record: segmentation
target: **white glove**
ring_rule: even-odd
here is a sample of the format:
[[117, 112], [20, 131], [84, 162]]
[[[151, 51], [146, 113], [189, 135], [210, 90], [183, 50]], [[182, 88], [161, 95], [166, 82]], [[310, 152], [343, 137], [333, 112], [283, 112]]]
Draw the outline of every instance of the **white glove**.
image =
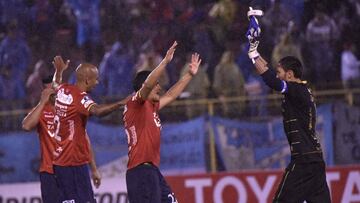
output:
[[255, 41], [251, 42], [249, 41], [248, 55], [251, 60], [252, 58], [252, 60], [260, 56], [260, 55], [257, 50], [258, 44], [259, 46], [259, 41], [253, 40]]
[[246, 34], [246, 38], [247, 37], [249, 41], [248, 54], [249, 58], [252, 59], [253, 63], [255, 58], [259, 57], [259, 53], [257, 52], [257, 48], [259, 44], [259, 38], [261, 33], [261, 29], [259, 25], [258, 21], [256, 18], [256, 16], [262, 16], [263, 14], [264, 13], [260, 10], [254, 10], [250, 7], [248, 12], [248, 16], [249, 20], [250, 21], [248, 30]]

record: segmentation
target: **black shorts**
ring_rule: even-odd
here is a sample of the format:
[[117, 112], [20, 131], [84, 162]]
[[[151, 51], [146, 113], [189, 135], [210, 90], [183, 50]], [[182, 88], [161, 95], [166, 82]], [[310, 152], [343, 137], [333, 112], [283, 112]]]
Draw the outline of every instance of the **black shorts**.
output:
[[174, 194], [157, 167], [149, 163], [145, 163], [128, 170], [126, 173], [126, 180], [127, 188], [129, 203], [178, 203], [174, 195]]
[[286, 169], [277, 191], [273, 200], [273, 203], [303, 203], [305, 200], [308, 203], [329, 203], [331, 202], [329, 190], [326, 180], [325, 162], [299, 163], [291, 162]]
[[56, 176], [56, 180], [59, 188], [61, 192], [61, 203], [96, 203], [92, 187], [87, 164], [78, 166], [58, 166], [54, 165], [54, 171]]
[[56, 175], [45, 172], [40, 172], [40, 176], [41, 192], [42, 202], [45, 203], [56, 203], [60, 202], [60, 194], [61, 194], [56, 181], [55, 176]]

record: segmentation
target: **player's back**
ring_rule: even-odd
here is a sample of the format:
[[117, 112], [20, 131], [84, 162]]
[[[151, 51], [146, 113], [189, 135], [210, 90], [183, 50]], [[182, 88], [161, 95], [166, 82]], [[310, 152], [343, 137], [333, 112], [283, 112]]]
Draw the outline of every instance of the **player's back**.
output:
[[54, 164], [62, 166], [70, 166], [81, 165], [89, 162], [90, 153], [89, 152], [89, 144], [86, 137], [86, 125], [89, 114], [89, 109], [94, 103], [87, 94], [88, 93], [81, 91], [76, 85], [63, 84], [58, 88], [55, 106], [56, 114], [54, 119], [55, 131], [55, 136], [61, 138], [57, 142], [56, 154]]
[[282, 103], [284, 122], [284, 129], [291, 147], [291, 151], [292, 159], [300, 160], [304, 162], [319, 161], [323, 161], [321, 147], [317, 136], [315, 131], [316, 117], [316, 108], [313, 96], [312, 95], [310, 89], [307, 88], [306, 83], [287, 82], [288, 86], [288, 90]]
[[301, 83], [293, 82], [287, 82], [288, 90], [285, 94], [285, 97], [282, 104], [284, 120], [297, 118], [301, 124], [302, 128], [305, 128], [313, 133], [315, 131], [316, 117], [316, 107], [314, 99], [312, 94], [310, 90], [307, 86], [305, 82]]

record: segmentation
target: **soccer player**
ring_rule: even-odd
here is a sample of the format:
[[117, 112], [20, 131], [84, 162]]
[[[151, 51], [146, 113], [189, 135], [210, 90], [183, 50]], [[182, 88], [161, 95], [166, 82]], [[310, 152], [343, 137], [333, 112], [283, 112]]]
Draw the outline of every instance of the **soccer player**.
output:
[[330, 195], [326, 179], [325, 164], [321, 147], [315, 131], [316, 121], [316, 108], [312, 94], [308, 88], [306, 82], [301, 80], [302, 74], [302, 65], [298, 58], [291, 56], [284, 57], [280, 60], [276, 69], [276, 73], [273, 69], [268, 68], [268, 64], [260, 55], [256, 49], [259, 43], [258, 38], [260, 34], [260, 28], [255, 17], [250, 14], [250, 24], [247, 36], [250, 44], [248, 53], [249, 57], [253, 62], [256, 69], [266, 84], [271, 88], [283, 94], [282, 106], [283, 122], [285, 132], [290, 146], [291, 156], [291, 160], [286, 169], [280, 184], [273, 200], [274, 203], [301, 203], [305, 201], [310, 203], [327, 203], [331, 202]]
[[193, 54], [189, 67], [189, 71], [161, 97], [159, 94], [161, 88], [158, 82], [159, 77], [165, 70], [167, 64], [172, 60], [175, 49], [178, 43], [176, 41], [167, 52], [165, 57], [153, 71], [142, 71], [138, 72], [133, 81], [133, 86], [135, 93], [131, 99], [126, 104], [124, 111], [125, 130], [128, 138], [128, 146], [129, 152], [128, 169], [126, 173], [126, 180], [129, 203], [141, 203], [145, 202], [152, 203], [176, 203], [177, 201], [173, 193], [159, 170], [160, 158], [160, 139], [161, 123], [159, 118], [158, 111], [177, 98], [197, 72], [201, 61], [197, 53]]
[[[101, 116], [106, 115], [118, 109], [125, 104], [126, 99], [110, 104], [99, 105], [94, 102], [88, 94], [98, 83], [98, 71], [97, 67], [91, 64], [85, 63], [79, 65], [76, 69], [76, 81], [75, 85], [67, 84], [60, 84], [56, 81], [61, 81], [62, 72], [64, 71], [63, 66], [56, 66], [53, 85], [56, 89], [56, 95], [54, 125], [55, 126], [54, 135], [56, 139], [56, 144], [54, 162], [54, 170], [60, 190], [64, 196], [61, 200], [63, 202], [89, 203], [95, 202], [93, 191], [91, 185], [87, 166], [90, 158], [89, 143], [86, 131], [86, 126], [87, 120], [90, 115]], [[54, 62], [55, 64], [57, 59], [62, 61], [61, 57], [55, 57]]]
[[[44, 89], [42, 92], [41, 97], [39, 102], [29, 113], [24, 119], [22, 123], [22, 128], [27, 131], [29, 131], [36, 127], [37, 127], [38, 134], [40, 142], [41, 159], [39, 172], [40, 172], [41, 195], [43, 203], [49, 203], [60, 202], [60, 198], [61, 194], [58, 187], [56, 183], [56, 179], [54, 175], [53, 166], [53, 155], [55, 147], [54, 128], [54, 124], [53, 126], [55, 111], [54, 107], [55, 99], [55, 92], [51, 87], [53, 76], [43, 79]], [[92, 156], [90, 163], [92, 174], [93, 181], [95, 186], [99, 187], [101, 180], [94, 158]]]

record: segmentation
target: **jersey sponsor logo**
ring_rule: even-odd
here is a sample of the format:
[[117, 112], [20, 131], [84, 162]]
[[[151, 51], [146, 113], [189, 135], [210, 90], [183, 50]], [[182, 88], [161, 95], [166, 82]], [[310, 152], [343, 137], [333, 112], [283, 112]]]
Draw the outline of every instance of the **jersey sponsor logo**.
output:
[[71, 94], [65, 94], [64, 89], [60, 89], [57, 94], [57, 101], [60, 101], [61, 103], [69, 105], [73, 102], [73, 98]]
[[54, 118], [54, 113], [52, 112], [44, 112], [44, 117], [47, 118]]
[[85, 97], [81, 100], [81, 104], [86, 108], [87, 108], [92, 104], [95, 102], [87, 96], [83, 96]]
[[66, 110], [68, 107], [64, 105], [62, 105], [57, 102], [56, 101], [55, 106], [61, 110]]

